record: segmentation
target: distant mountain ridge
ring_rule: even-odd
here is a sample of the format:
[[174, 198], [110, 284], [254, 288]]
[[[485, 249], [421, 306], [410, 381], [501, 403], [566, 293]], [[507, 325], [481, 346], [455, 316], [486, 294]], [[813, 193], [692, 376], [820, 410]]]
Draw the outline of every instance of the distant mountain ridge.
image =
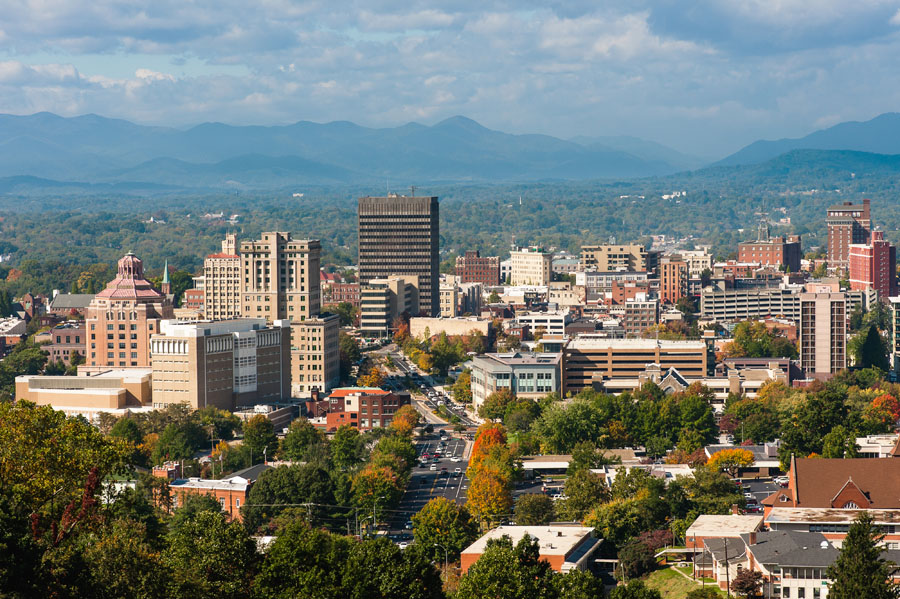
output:
[[805, 149], [812, 150], [821, 150], [852, 151], [891, 155], [900, 154], [900, 113], [886, 113], [864, 122], [853, 121], [841, 123], [828, 128], [814, 132], [802, 138], [788, 138], [777, 140], [760, 140], [717, 162], [713, 166], [731, 166], [761, 163], [793, 150]]
[[466, 117], [452, 117], [431, 126], [413, 123], [391, 128], [367, 128], [344, 120], [323, 124], [302, 121], [286, 126], [235, 126], [207, 122], [184, 130], [138, 125], [125, 120], [89, 115], [66, 118], [48, 112], [26, 116], [0, 115], [0, 177], [24, 176], [89, 183], [143, 183], [216, 189], [237, 185], [258, 188], [281, 188], [295, 184], [326, 184], [377, 181], [504, 181], [565, 180], [638, 177], [664, 175], [685, 169], [685, 162], [675, 150], [636, 138], [607, 138], [607, 143], [581, 143], [538, 134], [515, 135], [491, 130]]

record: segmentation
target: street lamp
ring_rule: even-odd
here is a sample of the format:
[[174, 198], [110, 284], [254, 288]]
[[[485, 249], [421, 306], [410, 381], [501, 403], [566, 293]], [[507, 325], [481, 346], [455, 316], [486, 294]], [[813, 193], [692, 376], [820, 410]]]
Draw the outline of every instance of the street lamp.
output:
[[373, 502], [373, 529], [377, 529], [377, 518], [376, 511], [377, 501], [381, 499], [386, 499], [386, 496], [380, 496], [376, 498], [375, 498]]
[[448, 550], [446, 546], [436, 542], [434, 544], [435, 547], [439, 547], [444, 549], [445, 553], [445, 576], [449, 575], [448, 574]]

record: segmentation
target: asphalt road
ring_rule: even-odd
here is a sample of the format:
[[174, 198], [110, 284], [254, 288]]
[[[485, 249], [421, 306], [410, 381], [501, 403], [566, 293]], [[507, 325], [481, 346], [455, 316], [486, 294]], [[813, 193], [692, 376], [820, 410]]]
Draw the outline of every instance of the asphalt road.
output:
[[[405, 527], [406, 522], [430, 500], [437, 497], [444, 497], [460, 504], [465, 503], [468, 483], [465, 473], [468, 464], [467, 441], [460, 439], [449, 438], [444, 446], [440, 445], [439, 436], [436, 434], [416, 442], [416, 448], [419, 455], [427, 454], [431, 455], [438, 447], [443, 449], [441, 457], [435, 462], [433, 458], [423, 465], [421, 461], [412, 471], [409, 484], [401, 501], [389, 521], [390, 534], [395, 536], [410, 532]], [[456, 468], [460, 470], [459, 474], [455, 474]], [[460, 461], [452, 461], [456, 457]], [[430, 470], [433, 465], [436, 470]]]
[[[770, 480], [746, 480], [742, 482], [743, 492], [748, 493], [756, 500], [756, 503], [761, 505], [762, 500], [769, 496], [772, 493], [781, 488], [781, 487]], [[750, 498], [748, 498], [748, 503], [751, 503]]]

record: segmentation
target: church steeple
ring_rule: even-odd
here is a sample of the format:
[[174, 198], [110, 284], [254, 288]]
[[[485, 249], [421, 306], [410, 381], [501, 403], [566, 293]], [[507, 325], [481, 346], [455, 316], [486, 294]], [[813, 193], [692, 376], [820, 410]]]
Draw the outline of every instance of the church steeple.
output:
[[168, 262], [166, 258], [165, 262], [164, 271], [160, 290], [163, 294], [167, 295], [171, 295], [171, 286], [169, 278]]

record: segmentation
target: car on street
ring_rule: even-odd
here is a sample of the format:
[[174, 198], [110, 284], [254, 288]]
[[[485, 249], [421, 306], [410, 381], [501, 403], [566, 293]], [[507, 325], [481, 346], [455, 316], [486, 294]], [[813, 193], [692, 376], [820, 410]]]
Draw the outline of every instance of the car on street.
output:
[[434, 464], [432, 464], [429, 469], [431, 471], [435, 471], [437, 470], [437, 466]]
[[413, 524], [411, 520], [407, 520], [404, 526], [404, 527], [406, 530], [410, 530], [413, 528]]
[[454, 471], [454, 476], [456, 477], [461, 476], [462, 471], [461, 468], [455, 468]]
[[398, 543], [398, 546], [400, 550], [404, 550], [408, 547], [408, 543], [404, 541], [400, 541], [402, 542]]
[[450, 458], [452, 462], [460, 462], [461, 460], [461, 458], [457, 456], [454, 456]]

